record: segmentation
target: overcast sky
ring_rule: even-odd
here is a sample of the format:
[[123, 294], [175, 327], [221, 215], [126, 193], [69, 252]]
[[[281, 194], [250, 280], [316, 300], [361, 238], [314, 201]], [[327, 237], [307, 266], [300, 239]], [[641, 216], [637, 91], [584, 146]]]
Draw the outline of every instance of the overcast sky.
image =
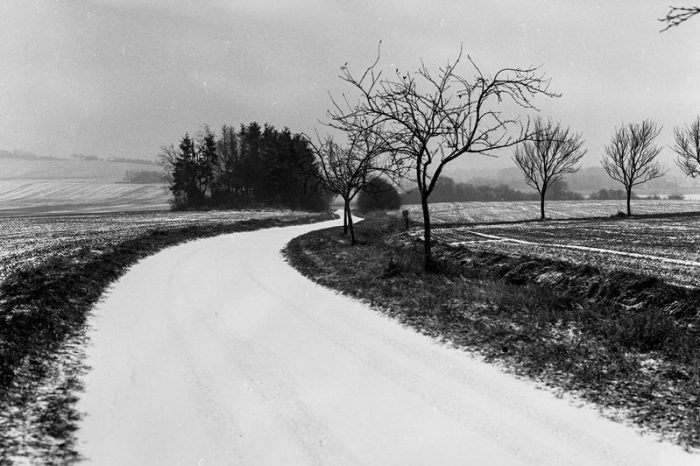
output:
[[[73, 152], [103, 156], [154, 158], [162, 145], [177, 141], [185, 131], [196, 132], [206, 123], [213, 127], [256, 121], [301, 132], [313, 132], [329, 105], [328, 91], [336, 95], [345, 89], [338, 77], [339, 67], [346, 62], [356, 71], [372, 62], [380, 39], [384, 66], [415, 70], [421, 57], [432, 67], [455, 57], [461, 44], [486, 73], [505, 66], [541, 65], [562, 98], [536, 101], [544, 113], [583, 133], [589, 152], [585, 165], [596, 164], [616, 125], [651, 117], [665, 127], [660, 143], [670, 144], [673, 126], [686, 123], [700, 113], [700, 18], [661, 34], [658, 18], [664, 15], [670, 0], [563, 1], [467, 0], [422, 1], [274, 0], [0, 0], [0, 149], [24, 149], [47, 155], [66, 156]], [[482, 167], [495, 162], [471, 159], [460, 164]], [[509, 166], [508, 156], [495, 163]]]

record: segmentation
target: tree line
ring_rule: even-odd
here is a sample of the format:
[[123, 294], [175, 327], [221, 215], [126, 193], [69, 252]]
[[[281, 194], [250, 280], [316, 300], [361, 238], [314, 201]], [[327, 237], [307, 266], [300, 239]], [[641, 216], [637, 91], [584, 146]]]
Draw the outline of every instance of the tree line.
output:
[[328, 207], [329, 195], [322, 187], [320, 173], [307, 139], [299, 134], [293, 134], [287, 127], [280, 131], [268, 124], [261, 127], [256, 121], [237, 129], [224, 124], [217, 136], [208, 126], [194, 136], [187, 133], [182, 137], [177, 147], [173, 144], [162, 147], [160, 161], [165, 170], [167, 179], [174, 198], [173, 207], [177, 209], [211, 207], [234, 208], [270, 206], [309, 210], [322, 210]]
[[[327, 127], [345, 133], [349, 141], [370, 140], [376, 143], [372, 149], [344, 150], [340, 144], [324, 151], [331, 144], [315, 146], [315, 155], [319, 161], [341, 166], [346, 162], [364, 172], [352, 182], [354, 190], [361, 190], [366, 181], [383, 173], [391, 178], [409, 176], [415, 184], [415, 190], [403, 198], [420, 204], [422, 208], [424, 257], [426, 271], [432, 269], [430, 201], [438, 201], [447, 192], [456, 199], [475, 200], [488, 190], [450, 183], [442, 174], [446, 166], [460, 157], [479, 154], [496, 156], [510, 149], [513, 160], [523, 173], [526, 183], [536, 191], [541, 205], [541, 220], [546, 218], [545, 201], [555, 186], [561, 187], [564, 175], [576, 172], [586, 152], [582, 135], [551, 119], [527, 115], [538, 111], [534, 104], [535, 98], [555, 98], [561, 95], [550, 89], [550, 79], [536, 67], [504, 67], [493, 73], [484, 72], [470, 56], [466, 57], [472, 76], [458, 73], [458, 66], [464, 57], [461, 50], [456, 60], [431, 71], [422, 61], [416, 71], [396, 70], [392, 75], [379, 65], [381, 55], [378, 51], [375, 61], [358, 73], [351, 71], [347, 64], [341, 67], [340, 78], [351, 90], [338, 99], [331, 98], [331, 106], [327, 113]], [[648, 120], [626, 123], [616, 128], [610, 141], [605, 147], [601, 164], [609, 176], [622, 184], [627, 202], [627, 215], [631, 215], [630, 203], [636, 186], [664, 175], [666, 170], [655, 160], [662, 149], [654, 142], [662, 130], [654, 121]], [[674, 150], [678, 156], [677, 164], [690, 177], [700, 173], [700, 118], [684, 128], [676, 128]], [[506, 200], [523, 195], [501, 187], [500, 198]]]
[[[525, 201], [540, 200], [537, 193], [520, 191], [512, 188], [506, 184], [494, 185], [476, 185], [464, 182], [457, 182], [446, 176], [442, 176], [438, 182], [431, 196], [431, 202], [472, 202]], [[565, 180], [559, 180], [550, 186], [547, 192], [547, 200], [582, 200], [583, 196], [579, 193], [571, 191]], [[401, 196], [402, 204], [420, 204], [420, 194], [415, 190], [411, 190]]]

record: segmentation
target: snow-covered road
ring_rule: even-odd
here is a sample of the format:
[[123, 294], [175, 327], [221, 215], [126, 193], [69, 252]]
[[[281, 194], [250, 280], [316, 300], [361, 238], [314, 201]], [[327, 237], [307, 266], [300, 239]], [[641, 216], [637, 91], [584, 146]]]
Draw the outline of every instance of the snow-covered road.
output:
[[227, 235], [174, 247], [140, 262], [116, 283], [94, 311], [87, 363], [93, 368], [85, 376], [85, 390], [78, 407], [85, 413], [78, 436], [80, 450], [90, 463], [102, 465], [274, 465], [315, 464], [428, 465], [469, 464], [479, 465], [650, 464], [700, 464], [700, 458], [635, 433], [632, 429], [603, 419], [590, 409], [576, 407], [457, 350], [451, 349], [401, 326], [356, 301], [334, 293], [307, 280], [286, 264], [279, 251], [292, 237], [336, 222], [274, 229]]

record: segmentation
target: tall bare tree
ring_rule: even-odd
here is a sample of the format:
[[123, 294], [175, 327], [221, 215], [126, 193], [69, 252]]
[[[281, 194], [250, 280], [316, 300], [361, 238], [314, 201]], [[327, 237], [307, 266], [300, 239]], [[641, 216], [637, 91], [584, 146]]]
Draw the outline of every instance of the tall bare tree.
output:
[[431, 227], [428, 200], [445, 166], [465, 154], [479, 154], [494, 155], [497, 150], [514, 146], [530, 136], [528, 121], [524, 123], [518, 115], [506, 115], [504, 110], [512, 104], [517, 109], [536, 110], [531, 100], [537, 95], [556, 96], [549, 89], [549, 82], [537, 67], [521, 68], [502, 68], [492, 75], [486, 75], [468, 55], [467, 60], [475, 74], [470, 78], [464, 77], [456, 72], [463, 55], [461, 50], [456, 60], [441, 67], [436, 72], [430, 71], [422, 61], [416, 72], [402, 72], [397, 69], [394, 77], [386, 77], [378, 67], [380, 56], [359, 75], [353, 74], [346, 65], [341, 68], [341, 78], [359, 95], [357, 103], [351, 103], [346, 95], [340, 100], [333, 99], [333, 108], [329, 112], [331, 124], [343, 128], [359, 122], [363, 125], [383, 125], [383, 139], [391, 145], [395, 153], [407, 158], [414, 173], [421, 200], [424, 228], [424, 261], [426, 270], [432, 270]]
[[678, 26], [696, 15], [700, 14], [700, 7], [676, 7], [670, 6], [668, 11], [665, 17], [659, 19], [659, 21], [667, 25], [660, 31], [663, 32], [673, 27]]
[[672, 149], [676, 152], [677, 156], [676, 163], [685, 175], [693, 177], [700, 175], [700, 115], [693, 121], [684, 128], [674, 127], [674, 145]]
[[549, 186], [561, 180], [564, 175], [573, 173], [578, 170], [577, 165], [586, 152], [583, 148], [583, 140], [580, 133], [572, 133], [568, 127], [565, 128], [549, 119], [545, 120], [538, 116], [534, 122], [532, 138], [516, 147], [513, 157], [514, 161], [524, 174], [526, 183], [540, 194], [540, 219], [545, 220], [545, 197]]
[[631, 216], [631, 194], [634, 187], [656, 178], [663, 176], [666, 172], [663, 168], [655, 159], [661, 151], [661, 147], [654, 144], [654, 140], [660, 134], [661, 128], [655, 123], [648, 119], [640, 123], [631, 123], [617, 128], [611, 142], [606, 146], [602, 166], [611, 178], [622, 183], [627, 195], [627, 215]]
[[350, 233], [352, 246], [356, 243], [354, 228], [350, 205], [357, 194], [376, 179], [383, 175], [394, 178], [400, 173], [400, 168], [391, 155], [391, 149], [380, 134], [369, 128], [365, 130], [355, 131], [348, 129], [348, 144], [344, 147], [334, 141], [332, 136], [328, 136], [323, 139], [317, 136], [317, 142], [309, 141], [316, 158], [320, 171], [321, 182], [325, 190], [338, 195], [343, 199], [344, 207], [344, 234]]

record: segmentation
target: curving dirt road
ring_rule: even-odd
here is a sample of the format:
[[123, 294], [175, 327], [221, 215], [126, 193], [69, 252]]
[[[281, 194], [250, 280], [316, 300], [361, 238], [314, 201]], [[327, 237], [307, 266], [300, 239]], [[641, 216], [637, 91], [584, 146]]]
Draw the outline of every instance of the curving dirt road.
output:
[[343, 464], [508, 464], [556, 465], [577, 464], [679, 465], [700, 463], [700, 459], [604, 419], [588, 408], [576, 407], [484, 363], [405, 328], [358, 303], [308, 281], [284, 263], [279, 251], [293, 236], [335, 223], [328, 223], [240, 233], [203, 240], [168, 249], [139, 263], [114, 285], [93, 315], [85, 389], [78, 408], [85, 413], [78, 436], [80, 449], [88, 461], [98, 465]]

